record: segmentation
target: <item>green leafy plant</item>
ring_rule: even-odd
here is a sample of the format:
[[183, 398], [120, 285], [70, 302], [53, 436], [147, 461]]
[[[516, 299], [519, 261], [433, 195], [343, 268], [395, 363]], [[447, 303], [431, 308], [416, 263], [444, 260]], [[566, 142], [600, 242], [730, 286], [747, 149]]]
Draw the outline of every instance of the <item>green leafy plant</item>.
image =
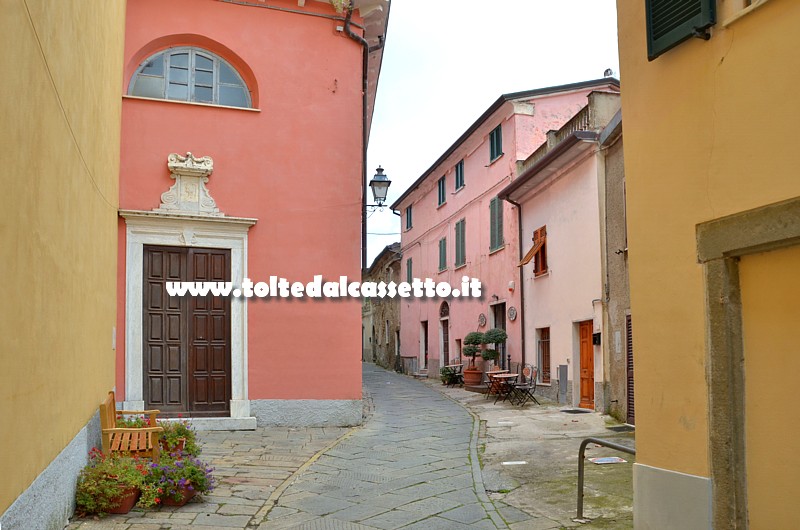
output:
[[481, 351], [481, 355], [484, 360], [491, 360], [491, 361], [495, 360], [499, 357], [499, 353], [497, 350], [491, 349], [486, 349]]
[[207, 493], [214, 489], [216, 481], [212, 474], [213, 468], [196, 458], [190, 456], [185, 458], [171, 455], [162, 457], [158, 463], [152, 463], [150, 479], [151, 483], [163, 489], [164, 495], [176, 501], [182, 500], [184, 493], [184, 489], [190, 492]]
[[464, 347], [462, 349], [462, 354], [470, 358], [470, 362], [469, 367], [475, 367], [475, 357], [481, 350], [480, 346], [486, 343], [485, 338], [485, 334], [477, 331], [474, 332], [471, 332], [466, 335], [463, 340]]
[[508, 337], [507, 332], [500, 328], [493, 328], [484, 333], [485, 343], [488, 344], [501, 344], [505, 343]]
[[125, 492], [134, 489], [147, 492], [145, 496], [140, 497], [138, 505], [144, 508], [155, 506], [160, 501], [158, 487], [153, 483], [148, 481], [150, 470], [147, 462], [135, 457], [124, 456], [117, 454], [105, 455], [98, 448], [94, 448], [89, 452], [90, 462], [79, 474], [76, 492], [76, 511], [79, 515], [102, 514], [120, 505], [120, 501]]
[[189, 455], [196, 456], [200, 455], [200, 449], [197, 443], [196, 431], [187, 420], [180, 419], [176, 421], [158, 421], [158, 425], [165, 430], [161, 433], [160, 440], [167, 451], [172, 452], [176, 451], [180, 443], [181, 439], [185, 439], [185, 443], [183, 451]]

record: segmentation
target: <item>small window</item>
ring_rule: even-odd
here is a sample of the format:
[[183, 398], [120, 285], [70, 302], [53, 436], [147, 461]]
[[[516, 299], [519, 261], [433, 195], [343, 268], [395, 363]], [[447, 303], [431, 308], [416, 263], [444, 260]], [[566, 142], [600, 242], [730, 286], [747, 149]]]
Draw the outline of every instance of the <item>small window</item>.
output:
[[447, 243], [446, 238], [441, 238], [439, 241], [439, 271], [443, 271], [447, 269]]
[[499, 198], [495, 197], [490, 202], [490, 251], [498, 250], [500, 248], [504, 246], [503, 227], [503, 203]]
[[389, 320], [386, 320], [385, 325], [385, 334], [384, 332], [385, 340], [385, 344], [388, 345], [389, 343], [390, 325]]
[[407, 231], [413, 227], [412, 210], [412, 205], [409, 205], [406, 209], [406, 218], [405, 227]]
[[537, 331], [539, 338], [538, 349], [538, 353], [540, 369], [541, 383], [551, 383], [550, 348], [550, 328], [539, 328]]
[[173, 48], [161, 52], [145, 60], [136, 71], [129, 86], [129, 94], [135, 96], [247, 108], [252, 107], [249, 90], [237, 71], [222, 58], [207, 51], [195, 48]]
[[534, 260], [534, 276], [540, 276], [546, 273], [548, 269], [547, 260], [546, 226], [544, 226], [534, 232], [533, 239], [533, 245], [518, 266], [523, 266]]
[[461, 160], [456, 164], [455, 169], [455, 189], [458, 190], [463, 187], [465, 183], [464, 180], [464, 160]]
[[646, 12], [646, 20], [648, 59], [651, 61], [667, 51], [688, 39], [699, 35], [707, 41], [710, 37], [706, 30], [715, 24], [716, 20], [715, 6], [717, 0], [646, 0], [645, 6]]
[[502, 148], [502, 126], [498, 125], [489, 135], [490, 151], [490, 162], [495, 160], [500, 157], [503, 153]]
[[465, 243], [465, 219], [462, 219], [455, 224], [455, 243], [456, 247], [455, 254], [455, 267], [463, 266], [466, 262]]
[[438, 205], [440, 206], [446, 202], [446, 184], [445, 175], [438, 180]]
[[412, 258], [408, 258], [406, 262], [407, 276], [407, 281], [409, 284], [412, 283], [413, 277], [412, 264], [413, 266]]

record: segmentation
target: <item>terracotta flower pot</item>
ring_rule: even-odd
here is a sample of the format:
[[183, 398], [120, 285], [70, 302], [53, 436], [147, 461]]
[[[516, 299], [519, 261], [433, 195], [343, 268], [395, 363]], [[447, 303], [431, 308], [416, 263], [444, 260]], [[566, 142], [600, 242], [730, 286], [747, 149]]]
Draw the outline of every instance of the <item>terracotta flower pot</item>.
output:
[[118, 507], [108, 509], [106, 513], [115, 514], [128, 514], [135, 505], [140, 495], [140, 490], [134, 486], [129, 488], [125, 489], [121, 495], [114, 499], [114, 501], [119, 503]]
[[170, 446], [167, 441], [163, 439], [160, 439], [159, 442], [163, 451], [167, 453], [181, 452], [185, 449], [186, 439], [183, 437], [178, 439], [176, 443]]
[[188, 484], [179, 489], [181, 496], [180, 500], [175, 500], [173, 496], [165, 495], [162, 499], [162, 505], [167, 506], [182, 506], [189, 502], [196, 494], [196, 492], [194, 489], [190, 490]]
[[482, 371], [479, 369], [473, 368], [463, 369], [463, 378], [465, 386], [479, 386], [481, 382], [482, 378]]

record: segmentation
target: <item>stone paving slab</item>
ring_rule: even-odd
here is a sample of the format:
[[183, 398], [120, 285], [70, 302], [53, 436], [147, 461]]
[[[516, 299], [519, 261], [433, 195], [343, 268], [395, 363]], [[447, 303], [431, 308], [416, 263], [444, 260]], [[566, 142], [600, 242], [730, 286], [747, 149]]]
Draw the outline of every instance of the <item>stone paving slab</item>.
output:
[[67, 526], [67, 530], [155, 530], [196, 528], [257, 528], [265, 518], [262, 512], [273, 492], [316, 454], [351, 430], [347, 428], [305, 428], [272, 427], [246, 431], [199, 431], [198, 436], [202, 448], [201, 459], [211, 464], [219, 481], [217, 488], [204, 498], [198, 497], [183, 507], [162, 507], [154, 510], [136, 511], [123, 515], [110, 515], [102, 519], [75, 519]]

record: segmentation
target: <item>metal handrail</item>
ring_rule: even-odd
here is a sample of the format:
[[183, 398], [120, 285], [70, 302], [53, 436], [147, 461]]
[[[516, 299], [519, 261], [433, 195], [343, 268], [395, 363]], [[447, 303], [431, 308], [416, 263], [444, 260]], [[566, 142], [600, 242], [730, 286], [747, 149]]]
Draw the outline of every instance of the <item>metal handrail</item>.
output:
[[637, 455], [635, 449], [606, 440], [597, 438], [590, 437], [583, 440], [580, 446], [578, 458], [578, 481], [577, 504], [577, 519], [583, 519], [583, 488], [584, 484], [585, 450], [589, 443], [593, 443], [632, 455]]

